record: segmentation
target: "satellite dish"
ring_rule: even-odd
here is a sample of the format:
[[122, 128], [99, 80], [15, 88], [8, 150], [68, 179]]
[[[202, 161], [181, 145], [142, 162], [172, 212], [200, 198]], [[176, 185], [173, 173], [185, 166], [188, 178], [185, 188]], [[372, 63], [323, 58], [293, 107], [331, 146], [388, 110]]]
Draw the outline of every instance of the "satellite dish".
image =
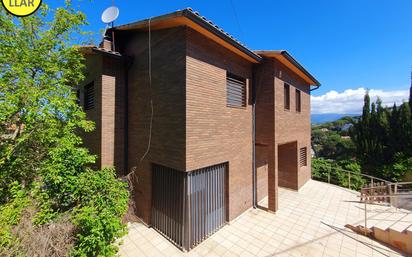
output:
[[113, 22], [118, 18], [119, 14], [119, 10], [116, 6], [112, 6], [105, 9], [105, 10], [102, 14], [101, 18], [102, 22], [108, 24]]

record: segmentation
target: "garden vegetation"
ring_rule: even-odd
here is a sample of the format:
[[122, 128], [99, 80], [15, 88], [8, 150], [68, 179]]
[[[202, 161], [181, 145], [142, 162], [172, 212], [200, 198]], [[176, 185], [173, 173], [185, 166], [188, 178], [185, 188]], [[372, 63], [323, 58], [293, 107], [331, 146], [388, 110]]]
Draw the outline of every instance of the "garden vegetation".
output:
[[312, 126], [312, 142], [316, 157], [312, 161], [312, 177], [322, 181], [328, 181], [332, 183], [347, 187], [349, 182], [349, 176], [345, 170], [351, 171], [351, 188], [358, 190], [364, 184], [370, 182], [359, 174], [366, 174], [389, 181], [395, 182], [412, 180], [412, 87], [411, 89], [410, 99], [399, 106], [395, 104], [391, 107], [383, 107], [379, 98], [372, 104], [368, 93], [365, 94], [362, 115], [358, 117], [345, 117], [333, 122]]
[[75, 86], [81, 83], [84, 78], [84, 67], [82, 55], [70, 44], [76, 40], [75, 36], [82, 34], [81, 27], [86, 24], [86, 16], [72, 7], [70, 1], [66, 1], [65, 6], [52, 10], [44, 3], [34, 15], [22, 18], [12, 17], [0, 6], [0, 252], [0, 256], [113, 256], [118, 252], [114, 242], [127, 231], [122, 219], [127, 209], [129, 195], [125, 183], [116, 178], [114, 169], [97, 170], [92, 168], [96, 157], [92, 155], [82, 145], [80, 134], [92, 131], [94, 126], [92, 122], [86, 120], [85, 113], [76, 102]]

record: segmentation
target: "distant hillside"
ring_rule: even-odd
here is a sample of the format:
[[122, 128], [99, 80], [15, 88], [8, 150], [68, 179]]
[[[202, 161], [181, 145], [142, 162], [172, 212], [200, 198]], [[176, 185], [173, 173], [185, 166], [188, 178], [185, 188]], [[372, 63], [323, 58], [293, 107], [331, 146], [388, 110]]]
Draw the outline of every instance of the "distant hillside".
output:
[[326, 114], [312, 114], [311, 117], [311, 123], [314, 124], [319, 124], [327, 122], [331, 122], [339, 119], [346, 116], [354, 117], [352, 116], [357, 116], [360, 114], [335, 114], [330, 113]]

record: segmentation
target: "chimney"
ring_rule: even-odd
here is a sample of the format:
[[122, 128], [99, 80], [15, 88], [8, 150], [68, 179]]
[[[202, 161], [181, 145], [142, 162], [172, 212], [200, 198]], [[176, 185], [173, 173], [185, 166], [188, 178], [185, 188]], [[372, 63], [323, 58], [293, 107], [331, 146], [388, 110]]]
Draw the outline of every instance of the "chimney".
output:
[[99, 45], [100, 48], [102, 48], [107, 51], [113, 51], [113, 45], [111, 41], [108, 39], [106, 38], [105, 37]]

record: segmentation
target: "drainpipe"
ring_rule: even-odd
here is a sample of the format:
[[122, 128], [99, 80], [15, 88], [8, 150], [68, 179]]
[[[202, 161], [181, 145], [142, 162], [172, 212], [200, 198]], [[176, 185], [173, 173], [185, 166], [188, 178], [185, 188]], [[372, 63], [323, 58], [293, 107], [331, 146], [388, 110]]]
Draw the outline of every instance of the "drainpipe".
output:
[[256, 115], [255, 111], [256, 107], [256, 85], [255, 72], [255, 68], [252, 74], [252, 184], [253, 190], [252, 188], [253, 194], [253, 208], [257, 208], [257, 182], [256, 161]]
[[128, 128], [129, 122], [129, 101], [128, 97], [129, 87], [129, 72], [133, 64], [134, 60], [134, 58], [130, 56], [127, 56], [125, 61], [124, 64], [124, 85], [124, 97], [125, 95], [124, 102], [125, 111], [124, 124], [124, 175], [127, 175], [129, 172], [129, 161], [128, 154], [129, 142], [128, 144], [129, 136], [129, 126]]
[[124, 64], [124, 93], [124, 105], [125, 111], [124, 109], [125, 114], [124, 119], [124, 171], [124, 175], [128, 175], [128, 161], [129, 163], [128, 156], [128, 132], [129, 116], [128, 118], [129, 112], [128, 94], [129, 88], [129, 80], [128, 78], [129, 74], [129, 70], [132, 65], [132, 61], [131, 59], [127, 59]]

